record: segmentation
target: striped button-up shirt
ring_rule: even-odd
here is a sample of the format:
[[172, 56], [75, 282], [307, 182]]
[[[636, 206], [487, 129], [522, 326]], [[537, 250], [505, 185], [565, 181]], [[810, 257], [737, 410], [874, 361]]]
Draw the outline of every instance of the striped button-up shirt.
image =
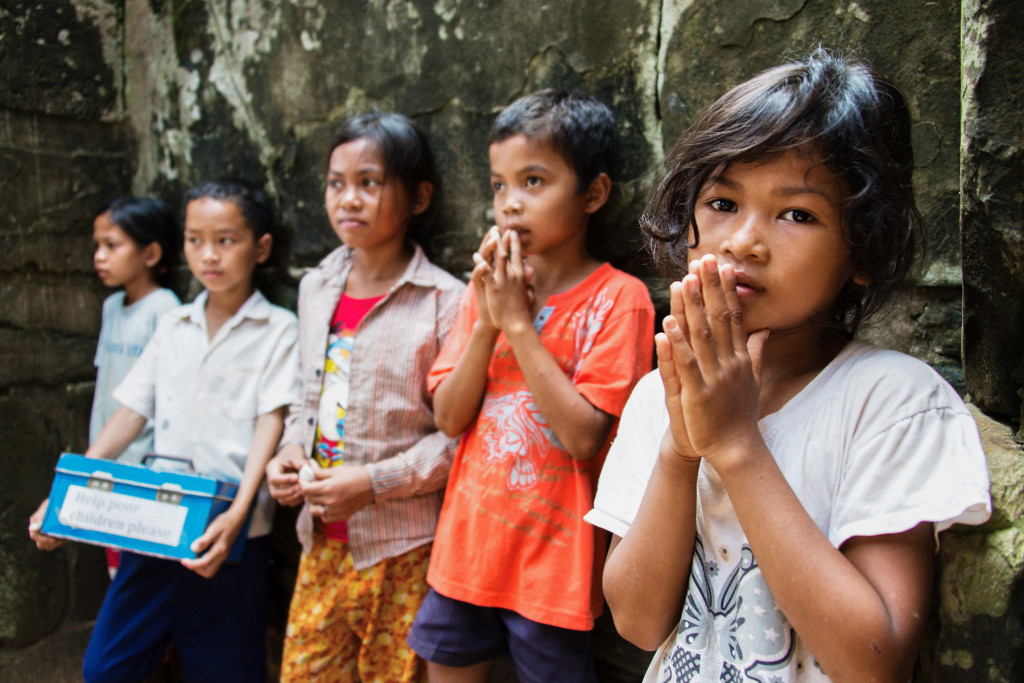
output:
[[[450, 466], [457, 443], [436, 429], [431, 400], [425, 379], [453, 323], [465, 284], [429, 262], [418, 245], [405, 273], [380, 302], [376, 303], [357, 326], [352, 354], [349, 402], [345, 428], [345, 463], [367, 467], [376, 501], [348, 519], [349, 544], [357, 570], [432, 541]], [[309, 455], [314, 443], [330, 323], [352, 264], [352, 251], [343, 245], [303, 277], [299, 290], [299, 360], [302, 389], [299, 402], [292, 404], [281, 443], [300, 443]], [[304, 548], [309, 549], [312, 538], [312, 522], [307, 505], [299, 515], [297, 529]]]

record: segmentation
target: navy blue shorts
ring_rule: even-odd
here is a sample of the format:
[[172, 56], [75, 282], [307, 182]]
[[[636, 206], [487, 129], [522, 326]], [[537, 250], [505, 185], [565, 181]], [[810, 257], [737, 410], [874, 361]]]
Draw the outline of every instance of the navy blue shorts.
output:
[[464, 667], [492, 660], [505, 652], [510, 654], [520, 683], [547, 683], [551, 681], [593, 683], [596, 679], [594, 668], [592, 631], [578, 631], [538, 623], [507, 609], [483, 607], [445, 597], [431, 587], [415, 619], [408, 640], [410, 647], [425, 660], [448, 667]]
[[116, 575], [108, 590], [93, 630], [83, 663], [83, 676], [88, 683], [116, 683], [143, 680], [160, 665], [169, 642], [174, 641], [184, 679], [190, 681], [264, 681], [266, 672], [265, 644], [270, 583], [270, 537], [264, 536], [247, 540], [243, 561], [236, 564], [224, 563], [213, 578], [205, 579], [174, 561], [124, 552]]

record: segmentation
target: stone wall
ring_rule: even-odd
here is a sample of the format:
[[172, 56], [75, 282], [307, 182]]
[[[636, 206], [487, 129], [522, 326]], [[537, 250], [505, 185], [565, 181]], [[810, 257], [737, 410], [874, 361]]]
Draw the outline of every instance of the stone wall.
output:
[[[1020, 418], [1022, 265], [1020, 46], [1024, 7], [1015, 0], [926, 3], [884, 0], [625, 0], [502, 3], [489, 0], [370, 0], [340, 3], [317, 0], [124, 0], [113, 4], [94, 0], [4, 0], [0, 6], [0, 368], [0, 470], [9, 483], [0, 494], [0, 679], [27, 679], [59, 650], [72, 670], [103, 588], [101, 560], [93, 548], [71, 545], [49, 556], [34, 551], [24, 532], [27, 516], [44, 495], [59, 451], [83, 449], [94, 373], [91, 363], [103, 295], [90, 265], [90, 223], [97, 205], [119, 193], [155, 193], [175, 204], [190, 185], [205, 177], [243, 174], [268, 186], [292, 235], [294, 265], [311, 265], [337, 243], [323, 212], [322, 164], [327, 139], [348, 113], [374, 106], [406, 112], [428, 132], [444, 176], [442, 224], [424, 247], [439, 264], [463, 276], [471, 267], [471, 253], [490, 222], [486, 137], [493, 114], [521, 94], [550, 85], [585, 87], [614, 108], [620, 137], [612, 202], [594, 237], [603, 254], [645, 278], [660, 304], [665, 288], [640, 255], [635, 224], [651, 169], [697, 112], [736, 82], [818, 44], [853, 50], [893, 77], [908, 95], [915, 123], [916, 184], [930, 247], [909, 285], [865, 333], [870, 340], [923, 357], [988, 411]], [[997, 513], [987, 528], [950, 533], [942, 551], [936, 616], [921, 662], [921, 681], [1012, 680], [1022, 640], [1020, 521], [1021, 453], [1006, 427], [979, 415], [993, 467]], [[634, 677], [641, 655], [602, 635], [624, 681]]]

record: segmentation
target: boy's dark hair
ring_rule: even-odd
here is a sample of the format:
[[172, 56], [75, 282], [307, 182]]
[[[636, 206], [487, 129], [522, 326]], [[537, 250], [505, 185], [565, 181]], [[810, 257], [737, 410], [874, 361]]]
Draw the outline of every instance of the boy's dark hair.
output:
[[424, 211], [416, 215], [410, 215], [407, 231], [407, 238], [416, 242], [421, 242], [436, 217], [440, 204], [441, 190], [440, 177], [437, 172], [429, 142], [425, 135], [408, 117], [397, 113], [372, 110], [349, 118], [334, 134], [329, 144], [325, 160], [325, 175], [329, 168], [330, 158], [336, 148], [353, 140], [364, 139], [372, 141], [382, 157], [386, 176], [398, 180], [405, 192], [410, 214], [416, 200], [418, 187], [423, 180], [432, 184], [433, 192], [430, 203]]
[[[913, 162], [908, 104], [898, 89], [860, 61], [819, 48], [805, 59], [777, 66], [731, 89], [703, 112], [693, 125], [682, 134], [661, 166], [662, 180], [653, 186], [641, 222], [655, 262], [664, 274], [674, 277], [686, 271], [687, 249], [696, 246], [700, 234], [694, 218], [697, 197], [713, 173], [733, 162], [764, 161], [793, 149], [818, 155], [846, 189], [847, 196], [840, 207], [849, 242], [852, 271], [869, 279], [865, 286], [847, 282], [828, 313], [827, 326], [851, 338], [863, 321], [878, 310], [908, 273], [922, 229], [911, 182]], [[686, 242], [692, 227], [694, 243]]]
[[186, 193], [185, 205], [197, 200], [205, 198], [232, 202], [238, 207], [247, 226], [251, 229], [256, 240], [268, 234], [272, 237], [271, 255], [262, 263], [257, 265], [253, 274], [253, 285], [270, 298], [271, 293], [280, 285], [288, 283], [287, 268], [290, 250], [290, 242], [288, 234], [277, 222], [272, 204], [267, 194], [258, 186], [244, 179], [226, 178], [202, 181]]
[[574, 171], [577, 176], [577, 194], [586, 190], [600, 173], [610, 174], [610, 163], [615, 135], [615, 123], [613, 114], [607, 106], [585, 91], [556, 88], [547, 88], [517, 99], [498, 115], [491, 129], [489, 143], [493, 144], [517, 135], [549, 143]]
[[156, 242], [161, 248], [161, 257], [152, 270], [158, 284], [162, 287], [173, 289], [175, 284], [181, 246], [179, 230], [176, 217], [168, 205], [158, 198], [129, 196], [115, 199], [99, 209], [95, 215], [108, 214], [110, 222], [117, 226], [141, 248]]

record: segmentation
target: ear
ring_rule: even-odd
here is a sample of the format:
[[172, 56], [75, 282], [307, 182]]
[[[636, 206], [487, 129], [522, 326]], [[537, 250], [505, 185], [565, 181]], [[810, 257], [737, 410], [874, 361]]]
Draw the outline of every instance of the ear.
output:
[[153, 268], [159, 263], [162, 257], [162, 248], [160, 244], [156, 242], [150, 242], [142, 251], [144, 262], [147, 268]]
[[585, 214], [592, 214], [601, 208], [607, 201], [610, 195], [611, 185], [611, 181], [609, 175], [602, 172], [596, 177], [585, 191]]
[[854, 274], [851, 279], [854, 284], [859, 286], [864, 287], [871, 283], [871, 279], [867, 275], [863, 274]]
[[264, 263], [269, 257], [271, 251], [273, 239], [271, 235], [268, 233], [261, 236], [256, 243], [256, 263]]
[[427, 210], [431, 202], [434, 188], [431, 182], [427, 181], [422, 181], [417, 185], [416, 194], [412, 207], [412, 215], [418, 215]]

